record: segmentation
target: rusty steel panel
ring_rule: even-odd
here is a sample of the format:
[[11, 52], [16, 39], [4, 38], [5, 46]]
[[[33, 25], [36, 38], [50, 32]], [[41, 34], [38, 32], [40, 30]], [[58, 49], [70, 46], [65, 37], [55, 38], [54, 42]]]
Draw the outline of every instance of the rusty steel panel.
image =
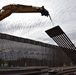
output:
[[68, 58], [69, 56], [71, 60], [75, 63], [76, 63], [76, 59], [75, 61], [76, 55], [76, 48], [69, 38], [68, 37], [59, 26], [57, 26], [53, 28], [46, 31], [46, 32], [58, 45], [68, 56]]
[[46, 31], [47, 34], [51, 37], [55, 37], [56, 36], [64, 33], [62, 30], [59, 26], [57, 26], [53, 28]]
[[59, 26], [57, 26], [53, 28], [46, 31], [46, 32], [58, 45], [59, 46], [65, 48], [76, 50], [76, 48], [69, 38], [68, 37]]
[[51, 67], [55, 66], [53, 67], [59, 66], [63, 66], [64, 62], [68, 65], [72, 62], [64, 52], [57, 46], [44, 43], [37, 41], [32, 40], [19, 37], [12, 36], [5, 34], [0, 34], [0, 64], [4, 62], [4, 61], [7, 62], [8, 62], [9, 66], [13, 65], [14, 66], [19, 66], [17, 65], [22, 66], [26, 66], [24, 65], [29, 66], [53, 66]]
[[67, 57], [71, 57], [70, 58], [74, 63], [75, 65], [76, 63], [76, 58], [75, 60], [76, 56], [76, 50], [73, 50], [65, 48], [60, 48], [69, 56]]

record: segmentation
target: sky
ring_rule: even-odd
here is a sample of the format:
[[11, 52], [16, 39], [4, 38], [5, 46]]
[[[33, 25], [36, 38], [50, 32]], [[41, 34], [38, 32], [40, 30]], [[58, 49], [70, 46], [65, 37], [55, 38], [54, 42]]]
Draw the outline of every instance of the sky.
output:
[[54, 26], [52, 24], [49, 18], [50, 17], [41, 16], [41, 14], [39, 13], [14, 13], [10, 16], [1, 21], [0, 22], [0, 32], [3, 33], [4, 33], [17, 36], [31, 39], [43, 42], [46, 43], [53, 44], [57, 45], [56, 44], [45, 32], [47, 30], [56, 26], [59, 25], [62, 29], [68, 36], [75, 45], [76, 45], [76, 32], [75, 34], [76, 30], [76, 0], [0, 0], [0, 9], [4, 6], [10, 4], [17, 4], [30, 5], [39, 7], [44, 6], [49, 12], [54, 23]]

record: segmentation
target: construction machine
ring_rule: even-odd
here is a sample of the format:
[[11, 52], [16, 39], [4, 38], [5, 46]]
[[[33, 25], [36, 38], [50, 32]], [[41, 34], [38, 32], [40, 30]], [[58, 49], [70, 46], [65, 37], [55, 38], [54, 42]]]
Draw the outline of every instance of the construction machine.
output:
[[3, 7], [2, 8], [0, 11], [0, 21], [9, 16], [13, 13], [41, 13], [42, 17], [44, 15], [45, 16], [49, 16], [49, 12], [43, 7], [45, 6], [39, 7], [30, 6], [26, 5], [14, 4], [11, 4], [7, 5]]

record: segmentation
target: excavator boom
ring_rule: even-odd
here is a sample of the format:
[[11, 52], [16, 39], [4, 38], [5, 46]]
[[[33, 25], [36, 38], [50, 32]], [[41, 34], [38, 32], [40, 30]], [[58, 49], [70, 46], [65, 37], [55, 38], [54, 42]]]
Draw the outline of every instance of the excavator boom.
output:
[[0, 12], [0, 21], [9, 16], [13, 13], [41, 13], [42, 17], [44, 14], [45, 16], [49, 16], [49, 12], [43, 7], [45, 6], [40, 7], [36, 7], [24, 5], [16, 4], [9, 4], [11, 5], [7, 5], [2, 8]]

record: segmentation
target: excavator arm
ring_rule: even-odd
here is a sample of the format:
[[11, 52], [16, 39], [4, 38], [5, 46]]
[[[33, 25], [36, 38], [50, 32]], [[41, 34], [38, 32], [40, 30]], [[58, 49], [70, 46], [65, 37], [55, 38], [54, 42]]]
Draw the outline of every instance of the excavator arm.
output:
[[41, 13], [42, 17], [44, 14], [45, 16], [49, 16], [49, 12], [43, 7], [45, 6], [40, 7], [36, 7], [24, 5], [14, 4], [9, 4], [11, 5], [7, 5], [3, 7], [0, 11], [0, 21], [9, 16], [13, 13]]

